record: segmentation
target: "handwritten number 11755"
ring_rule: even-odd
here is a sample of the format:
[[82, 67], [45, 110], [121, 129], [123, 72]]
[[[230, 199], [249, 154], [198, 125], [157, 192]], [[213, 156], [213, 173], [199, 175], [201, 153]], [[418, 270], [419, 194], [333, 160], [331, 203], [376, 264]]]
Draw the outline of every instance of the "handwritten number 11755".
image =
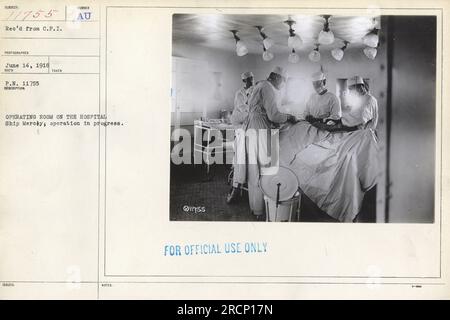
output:
[[40, 9], [38, 10], [30, 10], [26, 11], [20, 10], [16, 10], [12, 11], [6, 20], [12, 21], [16, 21], [19, 20], [23, 21], [27, 19], [34, 20], [32, 19], [47, 18], [51, 18], [54, 14], [58, 12], [59, 11], [55, 9], [45, 10]]

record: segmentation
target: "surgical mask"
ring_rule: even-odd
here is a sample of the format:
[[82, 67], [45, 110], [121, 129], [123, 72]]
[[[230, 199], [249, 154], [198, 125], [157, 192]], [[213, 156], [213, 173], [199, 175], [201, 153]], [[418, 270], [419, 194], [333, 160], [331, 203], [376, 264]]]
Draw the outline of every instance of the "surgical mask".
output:
[[324, 83], [321, 81], [316, 81], [318, 82], [313, 82], [313, 86], [316, 92], [319, 93], [323, 92], [326, 88]]

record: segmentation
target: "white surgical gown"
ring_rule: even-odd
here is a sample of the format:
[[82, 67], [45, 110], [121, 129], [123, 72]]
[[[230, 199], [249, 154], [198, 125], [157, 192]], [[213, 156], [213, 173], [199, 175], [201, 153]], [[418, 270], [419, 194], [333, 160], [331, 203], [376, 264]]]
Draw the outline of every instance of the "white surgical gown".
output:
[[233, 166], [234, 170], [233, 175], [233, 186], [236, 187], [245, 183], [247, 179], [246, 172], [246, 162], [245, 139], [245, 131], [241, 128], [244, 123], [247, 119], [249, 114], [248, 100], [252, 92], [254, 87], [253, 86], [247, 89], [243, 87], [236, 92], [234, 102], [234, 109], [231, 116], [231, 122], [239, 128], [235, 132], [234, 151]]
[[328, 91], [321, 95], [317, 93], [313, 93], [310, 97], [306, 105], [306, 108], [302, 117], [306, 118], [306, 116], [310, 115], [316, 118], [324, 119], [328, 119], [339, 120], [342, 114], [340, 101], [335, 94]]
[[244, 127], [247, 131], [246, 136], [247, 164], [247, 177], [249, 196], [249, 202], [250, 208], [255, 215], [262, 215], [264, 212], [264, 201], [263, 194], [259, 186], [259, 179], [263, 168], [268, 168], [273, 163], [266, 160], [273, 161], [276, 155], [271, 155], [270, 145], [271, 131], [275, 124], [283, 123], [287, 121], [287, 114], [279, 112], [280, 99], [276, 89], [268, 80], [264, 80], [257, 83], [254, 87], [253, 92], [248, 101], [249, 111], [249, 115]]
[[342, 119], [342, 123], [346, 126], [352, 127], [357, 126], [360, 128], [376, 129], [377, 124], [378, 120], [378, 107], [377, 100], [370, 94], [363, 95], [365, 96], [352, 99], [352, 101], [347, 106], [343, 108]]

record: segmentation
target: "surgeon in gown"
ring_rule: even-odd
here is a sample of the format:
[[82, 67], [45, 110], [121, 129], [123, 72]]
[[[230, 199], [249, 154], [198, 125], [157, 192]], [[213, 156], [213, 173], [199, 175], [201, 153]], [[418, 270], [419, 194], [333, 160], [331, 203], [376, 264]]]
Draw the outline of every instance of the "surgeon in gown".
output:
[[342, 114], [342, 125], [356, 129], [370, 129], [375, 130], [378, 122], [378, 107], [377, 100], [368, 91], [363, 79], [359, 76], [356, 76], [349, 79], [347, 83], [349, 90], [344, 99], [345, 103]]
[[234, 102], [234, 107], [230, 120], [235, 127], [236, 125], [234, 147], [233, 170], [233, 180], [231, 192], [227, 195], [227, 203], [233, 203], [238, 197], [242, 186], [246, 181], [246, 162], [245, 139], [245, 132], [242, 126], [247, 119], [249, 114], [248, 100], [253, 90], [253, 82], [254, 76], [252, 72], [248, 71], [241, 74], [241, 79], [244, 85], [236, 92]]
[[247, 178], [249, 197], [249, 203], [252, 213], [260, 220], [264, 220], [264, 201], [263, 194], [259, 186], [259, 179], [264, 170], [271, 167], [270, 159], [271, 149], [271, 129], [286, 122], [295, 122], [296, 118], [292, 115], [279, 112], [280, 101], [279, 96], [279, 91], [285, 83], [287, 79], [287, 73], [282, 67], [275, 67], [272, 71], [267, 79], [259, 82], [255, 85], [248, 102], [249, 110], [249, 114], [244, 126], [246, 133], [247, 174]]
[[313, 124], [317, 122], [325, 123], [329, 125], [334, 125], [340, 121], [342, 113], [340, 101], [334, 93], [328, 91], [326, 84], [326, 75], [320, 71], [311, 75], [312, 84], [315, 91], [310, 97], [306, 104], [306, 108], [303, 114], [304, 119]]

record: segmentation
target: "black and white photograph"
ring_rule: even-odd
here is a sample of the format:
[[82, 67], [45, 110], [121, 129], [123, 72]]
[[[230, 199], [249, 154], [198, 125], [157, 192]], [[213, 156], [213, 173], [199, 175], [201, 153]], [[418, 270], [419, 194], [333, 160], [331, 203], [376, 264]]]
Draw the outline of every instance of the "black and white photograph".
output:
[[170, 318], [275, 315], [288, 309], [270, 300], [445, 299], [450, 297], [449, 210], [449, 145], [450, 1], [436, 0], [325, 1], [271, 0], [94, 0], [83, 3], [64, 0], [11, 0], [0, 7], [1, 42], [0, 141], [0, 299], [84, 300], [155, 299], [176, 301], [163, 310]]
[[171, 128], [170, 185], [170, 221], [301, 222], [401, 223], [431, 223], [435, 222], [436, 148], [436, 85], [437, 23], [435, 15], [383, 15], [375, 11], [366, 15], [228, 14], [172, 14]]

